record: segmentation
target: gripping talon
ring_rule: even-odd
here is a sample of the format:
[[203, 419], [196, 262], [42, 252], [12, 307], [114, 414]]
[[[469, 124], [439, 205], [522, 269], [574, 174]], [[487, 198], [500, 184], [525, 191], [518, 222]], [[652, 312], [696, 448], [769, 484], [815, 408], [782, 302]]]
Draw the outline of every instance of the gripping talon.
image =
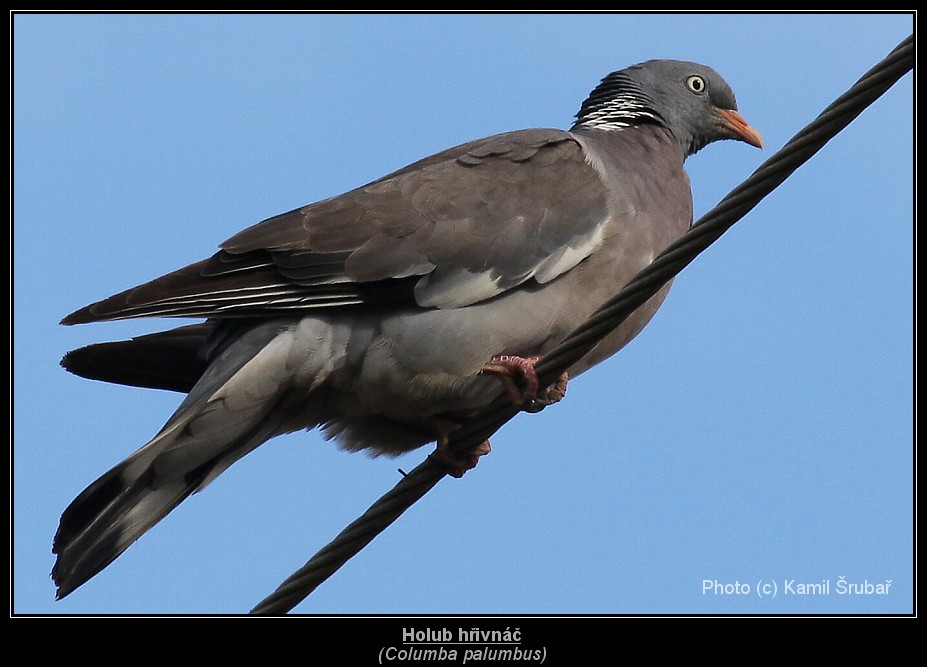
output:
[[461, 459], [456, 458], [448, 445], [447, 436], [439, 440], [435, 450], [428, 457], [435, 463], [446, 471], [451, 476], [458, 479], [462, 477], [468, 471], [476, 467], [480, 457], [490, 453], [491, 446], [488, 440], [481, 444], [474, 453]]
[[555, 383], [539, 394], [539, 381], [535, 367], [540, 357], [522, 357], [511, 355], [495, 355], [491, 361], [483, 366], [482, 373], [497, 376], [502, 383], [506, 394], [514, 404], [519, 406], [525, 411], [534, 413], [540, 411], [546, 406], [557, 402], [565, 396], [569, 375], [564, 371]]

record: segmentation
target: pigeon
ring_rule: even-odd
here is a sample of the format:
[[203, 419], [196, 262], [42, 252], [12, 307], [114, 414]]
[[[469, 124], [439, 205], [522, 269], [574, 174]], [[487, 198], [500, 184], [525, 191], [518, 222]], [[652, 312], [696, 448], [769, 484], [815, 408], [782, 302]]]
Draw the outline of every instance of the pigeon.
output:
[[73, 312], [61, 321], [66, 325], [142, 317], [196, 318], [204, 321], [123, 341], [91, 345], [65, 354], [63, 368], [85, 378], [186, 393], [177, 410], [149, 442], [91, 484], [64, 511], [52, 546], [57, 558], [52, 573], [59, 600], [91, 579], [190, 494], [201, 490], [233, 463], [276, 435], [316, 428], [346, 450], [393, 456], [435, 442], [436, 460], [458, 477], [490, 446], [459, 462], [442, 448], [451, 432], [503, 393], [530, 412], [561, 399], [568, 381], [617, 352], [643, 329], [667, 295], [668, 284], [549, 388], [539, 388], [533, 365], [691, 226], [694, 206], [684, 160], [715, 140], [737, 140], [761, 148], [761, 136], [738, 112], [732, 88], [710, 67], [678, 60], [651, 60], [606, 75], [582, 104], [570, 129], [529, 129], [503, 133], [456, 146], [416, 162], [351, 191], [259, 222], [228, 239], [208, 258]]

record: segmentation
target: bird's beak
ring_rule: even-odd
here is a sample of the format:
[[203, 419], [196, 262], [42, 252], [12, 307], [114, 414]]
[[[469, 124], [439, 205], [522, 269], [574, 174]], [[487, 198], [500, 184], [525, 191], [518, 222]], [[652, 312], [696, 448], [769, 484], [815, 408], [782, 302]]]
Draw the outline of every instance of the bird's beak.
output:
[[758, 131], [748, 124], [746, 120], [737, 111], [719, 108], [718, 113], [722, 118], [725, 126], [732, 131], [737, 138], [749, 144], [758, 148], [763, 148], [763, 141], [761, 136]]

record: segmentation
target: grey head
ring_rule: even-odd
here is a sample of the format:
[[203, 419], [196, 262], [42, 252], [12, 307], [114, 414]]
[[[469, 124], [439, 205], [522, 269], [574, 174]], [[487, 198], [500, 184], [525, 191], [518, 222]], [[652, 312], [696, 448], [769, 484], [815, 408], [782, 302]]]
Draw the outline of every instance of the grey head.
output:
[[740, 140], [757, 147], [762, 147], [761, 135], [738, 113], [734, 93], [725, 80], [711, 68], [695, 63], [676, 60], [650, 60], [612, 73], [605, 77], [584, 102], [576, 116], [576, 121], [572, 129], [618, 130], [644, 124], [662, 125], [678, 142], [685, 158], [712, 142], [727, 139]]

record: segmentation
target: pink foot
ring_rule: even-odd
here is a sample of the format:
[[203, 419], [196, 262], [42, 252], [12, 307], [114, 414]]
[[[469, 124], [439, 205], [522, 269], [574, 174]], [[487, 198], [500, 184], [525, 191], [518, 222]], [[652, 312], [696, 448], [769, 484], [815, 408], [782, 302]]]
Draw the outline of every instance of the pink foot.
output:
[[454, 454], [450, 449], [446, 438], [438, 442], [435, 451], [429, 456], [433, 461], [446, 470], [447, 474], [455, 478], [459, 479], [468, 471], [476, 467], [480, 457], [490, 453], [491, 447], [488, 440], [481, 444], [474, 453], [461, 459], [455, 458]]
[[511, 355], [497, 355], [481, 369], [483, 373], [496, 376], [502, 381], [506, 393], [513, 403], [528, 412], [538, 412], [548, 405], [558, 402], [565, 396], [569, 376], [565, 371], [555, 383], [539, 394], [539, 380], [534, 366], [541, 358], [536, 356], [527, 358]]
[[456, 457], [449, 446], [449, 434], [460, 428], [460, 425], [446, 420], [441, 420], [436, 424], [437, 436], [436, 450], [428, 457], [453, 477], [459, 479], [468, 471], [476, 467], [480, 457], [492, 452], [489, 440], [483, 443], [471, 454], [461, 459]]

